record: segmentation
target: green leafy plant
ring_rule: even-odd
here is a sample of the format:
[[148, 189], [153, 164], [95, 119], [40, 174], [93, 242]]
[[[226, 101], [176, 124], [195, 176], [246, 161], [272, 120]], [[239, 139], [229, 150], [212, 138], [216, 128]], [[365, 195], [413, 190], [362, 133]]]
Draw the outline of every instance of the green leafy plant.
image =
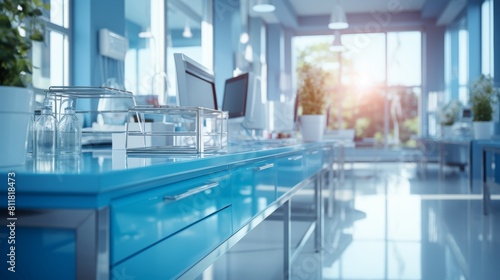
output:
[[326, 84], [328, 76], [327, 72], [320, 68], [308, 63], [304, 63], [298, 70], [298, 78], [299, 82], [297, 98], [302, 110], [302, 115], [315, 114], [323, 115], [326, 105], [326, 94], [327, 96]]
[[493, 104], [497, 102], [498, 96], [498, 91], [494, 85], [493, 79], [489, 76], [481, 75], [479, 79], [474, 83], [472, 90], [471, 103], [472, 107], [471, 107], [473, 115], [473, 121], [491, 121], [493, 112]]
[[45, 4], [40, 0], [4, 0], [0, 2], [0, 63], [0, 85], [20, 87], [25, 87], [30, 81], [30, 75], [32, 72], [32, 66], [29, 54], [32, 47], [32, 41], [44, 41], [45, 28], [41, 18], [43, 14], [42, 10], [50, 8], [49, 4]]

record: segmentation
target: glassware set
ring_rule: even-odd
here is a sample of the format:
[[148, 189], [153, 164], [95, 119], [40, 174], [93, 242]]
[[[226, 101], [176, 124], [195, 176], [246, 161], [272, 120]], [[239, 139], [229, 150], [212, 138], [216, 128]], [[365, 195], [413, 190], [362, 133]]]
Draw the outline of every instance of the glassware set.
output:
[[[51, 86], [45, 93], [45, 99], [41, 110], [35, 112], [30, 124], [28, 148], [28, 155], [47, 158], [61, 156], [61, 157], [81, 154], [83, 142], [89, 144], [93, 140], [109, 139], [111, 141], [113, 133], [124, 133], [120, 125], [124, 125], [129, 108], [135, 108], [136, 104], [133, 94], [129, 91], [106, 87], [68, 86]], [[82, 109], [76, 110], [76, 103], [86, 103], [99, 104], [97, 109]], [[94, 128], [94, 123], [83, 130], [84, 118], [86, 122], [99, 118], [103, 119], [103, 123]]]
[[32, 118], [33, 123], [30, 128], [32, 137], [31, 142], [27, 145], [32, 147], [31, 151], [34, 156], [39, 157], [53, 157], [57, 155], [77, 155], [81, 153], [82, 133], [81, 123], [75, 114], [74, 102], [70, 99], [65, 100], [68, 104], [59, 122], [56, 118], [52, 109], [51, 101], [49, 98], [45, 98], [41, 112], [41, 115], [37, 118]]

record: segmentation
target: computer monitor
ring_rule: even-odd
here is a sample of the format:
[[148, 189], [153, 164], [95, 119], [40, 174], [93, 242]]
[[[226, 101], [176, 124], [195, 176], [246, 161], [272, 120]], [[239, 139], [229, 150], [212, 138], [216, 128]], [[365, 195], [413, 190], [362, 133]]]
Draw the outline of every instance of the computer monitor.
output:
[[471, 121], [472, 119], [472, 111], [470, 107], [464, 107], [462, 110], [462, 117], [461, 115], [462, 121], [467, 122]]
[[247, 106], [247, 100], [249, 80], [249, 72], [241, 75], [225, 80], [224, 94], [223, 98], [222, 111], [228, 111], [229, 122], [243, 122], [245, 117]]
[[248, 129], [263, 130], [269, 129], [269, 117], [267, 100], [262, 89], [261, 78], [250, 73], [247, 100], [245, 119], [243, 123], [243, 126]]
[[212, 71], [192, 59], [181, 53], [175, 53], [174, 57], [176, 69], [177, 83], [179, 105], [189, 107], [201, 107], [218, 110], [217, 106], [214, 75]]

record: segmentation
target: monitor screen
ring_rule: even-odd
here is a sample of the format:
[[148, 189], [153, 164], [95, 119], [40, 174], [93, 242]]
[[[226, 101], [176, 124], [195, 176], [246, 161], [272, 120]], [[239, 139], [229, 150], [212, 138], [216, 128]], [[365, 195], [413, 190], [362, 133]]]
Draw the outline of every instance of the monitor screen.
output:
[[267, 98], [263, 90], [261, 81], [260, 77], [255, 75], [251, 74], [249, 78], [249, 86], [247, 100], [247, 105], [244, 123], [243, 122], [243, 126], [249, 129], [265, 130], [269, 128], [269, 118]]
[[463, 108], [462, 113], [462, 118], [466, 118], [468, 119], [472, 117], [472, 112], [470, 108]]
[[246, 73], [226, 80], [225, 84], [223, 102], [222, 110], [228, 112], [229, 118], [237, 118], [245, 116], [247, 99], [248, 89], [249, 75], [250, 74]]
[[214, 97], [215, 93], [214, 84], [192, 73], [188, 72], [186, 74], [187, 90], [187, 94], [189, 102], [186, 106], [197, 107], [202, 107], [207, 108], [216, 109], [214, 102]]
[[213, 73], [208, 69], [192, 59], [181, 53], [175, 53], [174, 57], [176, 69], [178, 97], [179, 103], [180, 106], [191, 107], [201, 107], [218, 110], [216, 100], [215, 81]]

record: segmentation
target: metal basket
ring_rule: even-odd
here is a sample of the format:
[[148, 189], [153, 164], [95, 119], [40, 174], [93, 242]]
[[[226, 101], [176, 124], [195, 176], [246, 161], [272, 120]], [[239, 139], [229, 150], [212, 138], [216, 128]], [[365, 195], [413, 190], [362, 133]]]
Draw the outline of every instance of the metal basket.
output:
[[[129, 110], [128, 120], [135, 120], [135, 123], [128, 121], [126, 133], [125, 146], [127, 153], [181, 154], [193, 154], [218, 152], [227, 147], [228, 141], [227, 123], [228, 117], [227, 112], [199, 107], [189, 107], [167, 106], [159, 107], [141, 106], [137, 106]], [[149, 125], [149, 121], [155, 121]]]

